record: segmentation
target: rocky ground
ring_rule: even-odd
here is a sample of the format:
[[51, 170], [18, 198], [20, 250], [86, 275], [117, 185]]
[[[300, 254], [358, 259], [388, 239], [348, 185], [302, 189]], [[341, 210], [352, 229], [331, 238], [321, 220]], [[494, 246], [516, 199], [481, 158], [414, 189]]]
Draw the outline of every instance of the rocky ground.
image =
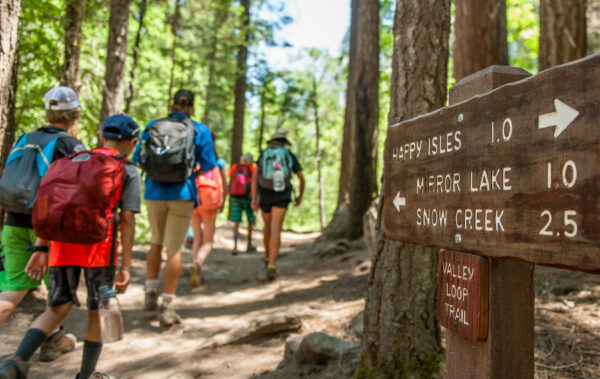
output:
[[[205, 265], [205, 284], [199, 288], [191, 288], [184, 270], [177, 292], [177, 308], [184, 322], [166, 330], [160, 329], [155, 313], [142, 311], [146, 245], [136, 247], [134, 257], [133, 280], [126, 294], [119, 296], [124, 319], [126, 335], [122, 341], [105, 345], [97, 369], [118, 378], [335, 378], [351, 376], [358, 362], [361, 329], [360, 314], [364, 306], [371, 259], [363, 244], [331, 244], [318, 251], [310, 246], [317, 234], [284, 233], [282, 253], [278, 262], [279, 277], [273, 282], [265, 282], [262, 253], [231, 255], [231, 227], [226, 225], [218, 229], [215, 249]], [[542, 267], [536, 267], [536, 295], [535, 366], [537, 378], [600, 378], [600, 276]], [[76, 350], [50, 363], [33, 361], [30, 378], [73, 378], [79, 367], [83, 337], [85, 333], [86, 313], [85, 309], [75, 309], [64, 325], [79, 340]], [[43, 310], [44, 290], [34, 291], [1, 328], [0, 358], [5, 358], [13, 352], [24, 331], [35, 316]], [[80, 287], [80, 298], [85, 299], [85, 285]], [[184, 263], [191, 263], [190, 254], [185, 252]], [[256, 234], [256, 244], [261, 247], [260, 234]]]

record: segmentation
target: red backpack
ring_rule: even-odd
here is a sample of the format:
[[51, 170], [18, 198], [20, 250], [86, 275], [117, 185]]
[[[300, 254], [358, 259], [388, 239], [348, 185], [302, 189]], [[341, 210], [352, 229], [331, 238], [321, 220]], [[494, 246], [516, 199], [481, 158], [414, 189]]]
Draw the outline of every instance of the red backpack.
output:
[[33, 227], [36, 235], [46, 240], [80, 244], [93, 244], [107, 239], [121, 193], [127, 160], [125, 154], [119, 153], [113, 149], [102, 148], [91, 151], [78, 152], [57, 160], [52, 164], [41, 182], [33, 208], [32, 217]]
[[251, 166], [248, 164], [237, 164], [231, 176], [230, 187], [230, 195], [242, 196], [250, 194], [251, 181], [252, 177], [251, 170]]
[[196, 184], [198, 192], [198, 208], [202, 210], [212, 210], [217, 209], [222, 205], [223, 199], [223, 183], [219, 167], [215, 166], [212, 170], [202, 174], [198, 174], [196, 178]]

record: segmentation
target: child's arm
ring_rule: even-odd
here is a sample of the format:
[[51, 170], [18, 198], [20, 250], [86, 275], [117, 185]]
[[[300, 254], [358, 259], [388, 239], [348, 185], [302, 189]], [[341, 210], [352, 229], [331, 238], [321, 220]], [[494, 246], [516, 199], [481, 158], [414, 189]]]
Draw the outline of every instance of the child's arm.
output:
[[132, 253], [135, 235], [135, 213], [132, 211], [123, 210], [120, 214], [120, 228], [121, 236], [122, 254], [121, 269], [117, 275], [115, 286], [116, 289], [122, 292], [125, 292], [130, 281], [130, 272], [132, 260]]
[[257, 211], [259, 209], [258, 188], [257, 190], [258, 173], [258, 169], [255, 169], [252, 176], [251, 187], [251, 207], [252, 209]]

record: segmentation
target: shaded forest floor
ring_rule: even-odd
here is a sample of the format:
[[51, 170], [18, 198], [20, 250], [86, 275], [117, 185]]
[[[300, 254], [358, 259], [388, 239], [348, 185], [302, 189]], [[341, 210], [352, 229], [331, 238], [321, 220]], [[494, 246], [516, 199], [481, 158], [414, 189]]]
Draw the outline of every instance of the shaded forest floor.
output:
[[[282, 253], [278, 262], [279, 277], [272, 283], [265, 282], [260, 233], [255, 233], [255, 244], [259, 246], [259, 253], [232, 255], [231, 228], [227, 225], [218, 229], [215, 249], [204, 266], [205, 283], [199, 288], [190, 288], [186, 268], [192, 259], [187, 250], [184, 255], [184, 270], [178, 287], [176, 305], [183, 322], [166, 330], [160, 329], [155, 313], [142, 311], [146, 245], [135, 248], [131, 284], [126, 294], [119, 296], [126, 330], [125, 339], [105, 346], [97, 369], [118, 378], [335, 378], [351, 376], [358, 362], [359, 348], [325, 364], [300, 364], [284, 356], [286, 337], [322, 332], [334, 337], [357, 342], [356, 329], [349, 326], [352, 320], [364, 307], [370, 263], [369, 254], [355, 245], [348, 251], [320, 257], [313, 255], [310, 245], [317, 235], [284, 233]], [[535, 355], [536, 378], [585, 378], [600, 377], [600, 276], [536, 266]], [[34, 355], [30, 378], [73, 378], [78, 371], [87, 315], [85, 309], [75, 309], [65, 323], [66, 328], [78, 338], [77, 350], [49, 363], [39, 362]], [[35, 316], [43, 310], [45, 291], [39, 289], [31, 293], [1, 329], [0, 358], [4, 359], [15, 349], [23, 333]], [[278, 319], [299, 321], [300, 330], [279, 332], [285, 321], [266, 334], [259, 336], [251, 333], [258, 323]], [[85, 299], [85, 287], [82, 283], [79, 298]]]

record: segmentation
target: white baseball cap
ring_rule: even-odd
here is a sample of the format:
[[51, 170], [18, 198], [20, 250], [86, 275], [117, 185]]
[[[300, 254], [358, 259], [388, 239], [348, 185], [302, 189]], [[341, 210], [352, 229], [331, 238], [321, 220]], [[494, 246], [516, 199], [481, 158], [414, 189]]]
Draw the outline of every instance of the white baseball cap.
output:
[[59, 86], [51, 89], [44, 95], [45, 110], [67, 110], [74, 109], [80, 107], [77, 95], [74, 90], [68, 87], [63, 86]]

